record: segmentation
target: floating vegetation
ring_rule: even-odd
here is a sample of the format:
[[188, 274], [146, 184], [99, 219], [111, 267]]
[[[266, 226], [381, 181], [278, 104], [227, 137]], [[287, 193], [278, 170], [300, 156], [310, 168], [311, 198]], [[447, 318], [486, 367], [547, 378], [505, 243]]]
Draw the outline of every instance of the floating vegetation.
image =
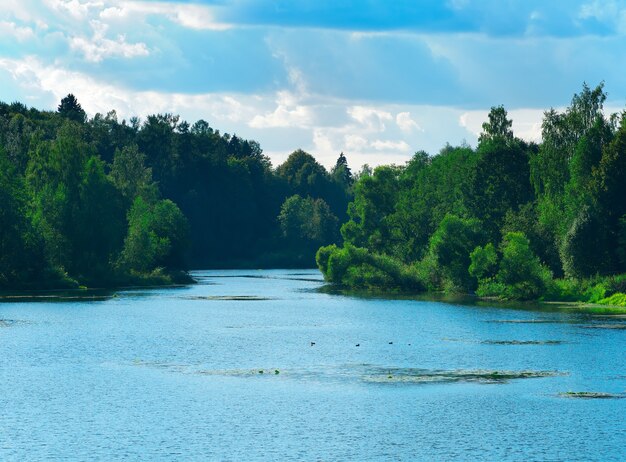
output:
[[458, 369], [454, 370], [446, 370], [411, 368], [385, 367], [362, 364], [351, 364], [333, 367], [325, 366], [310, 366], [285, 370], [274, 368], [227, 369], [204, 369], [198, 365], [185, 365], [170, 363], [150, 362], [135, 360], [132, 365], [139, 366], [145, 366], [179, 373], [212, 376], [250, 378], [263, 376], [264, 380], [272, 376], [284, 375], [292, 380], [309, 381], [360, 381], [368, 383], [403, 384], [468, 383], [497, 384], [507, 383], [512, 380], [561, 376], [568, 374], [557, 371], [542, 371], [524, 370], [518, 371], [479, 369], [473, 370]]
[[581, 328], [590, 329], [609, 329], [622, 330], [626, 329], [626, 324], [589, 324], [591, 325], [586, 325], [580, 326]]
[[135, 366], [140, 366], [158, 369], [171, 371], [178, 372], [186, 372], [189, 368], [189, 366], [184, 364], [164, 362], [154, 361], [146, 361], [139, 359], [135, 359], [132, 364]]
[[264, 297], [252, 295], [214, 295], [216, 296], [208, 295], [199, 295], [197, 296], [187, 296], [179, 297], [189, 300], [194, 300], [227, 301], [258, 301], [275, 300], [275, 298], [269, 297]]
[[538, 371], [524, 370], [520, 371], [494, 370], [485, 370], [481, 369], [475, 370], [434, 370], [410, 368], [399, 368], [395, 369], [385, 368], [381, 368], [377, 371], [363, 377], [364, 382], [383, 383], [410, 383], [415, 384], [438, 383], [470, 382], [485, 383], [506, 383], [511, 380], [521, 379], [551, 377], [565, 375], [564, 373], [556, 371]]
[[172, 372], [187, 374], [191, 374], [215, 376], [242, 377], [248, 377], [262, 375], [278, 375], [282, 372], [277, 368], [265, 368], [243, 369], [202, 369], [197, 365], [175, 363], [156, 361], [146, 361], [139, 359], [135, 359], [132, 363], [133, 366], [140, 367], [147, 367]]
[[187, 372], [195, 374], [209, 376], [239, 377], [251, 377], [261, 375], [280, 375], [280, 369], [274, 369], [270, 368], [264, 369], [260, 368], [258, 369], [228, 369], [218, 370], [220, 369], [212, 370], [190, 370]]
[[9, 327], [20, 324], [33, 324], [33, 322], [31, 321], [18, 320], [6, 319], [0, 319], [0, 328]]
[[543, 324], [562, 323], [567, 321], [544, 319], [531, 319], [527, 320], [515, 319], [511, 319], [507, 320], [492, 320], [484, 321], [489, 323], [516, 324]]
[[486, 340], [479, 343], [482, 344], [495, 345], [559, 345], [567, 342], [559, 340]]
[[570, 398], [591, 399], [618, 399], [625, 398], [626, 395], [622, 393], [616, 393], [594, 392], [575, 392], [570, 391], [566, 392], [559, 393], [560, 397]]
[[463, 339], [449, 338], [444, 338], [441, 340], [453, 342], [476, 343], [488, 345], [558, 345], [568, 343], [561, 340], [487, 340], [479, 341]]

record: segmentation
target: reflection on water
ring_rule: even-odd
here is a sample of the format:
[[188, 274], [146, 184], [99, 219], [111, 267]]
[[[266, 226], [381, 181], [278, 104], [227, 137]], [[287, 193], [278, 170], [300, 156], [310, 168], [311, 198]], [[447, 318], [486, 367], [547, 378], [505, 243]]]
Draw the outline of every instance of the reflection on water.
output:
[[625, 406], [626, 372], [623, 353], [626, 349], [626, 318], [592, 316], [555, 309], [536, 311], [533, 307], [497, 306], [460, 299], [428, 300], [415, 296], [369, 297], [318, 290], [324, 285], [317, 271], [205, 271], [196, 273], [199, 284], [183, 288], [127, 290], [115, 293], [47, 294], [54, 297], [13, 298], [0, 304], [0, 460], [425, 460], [517, 460], [625, 461]]

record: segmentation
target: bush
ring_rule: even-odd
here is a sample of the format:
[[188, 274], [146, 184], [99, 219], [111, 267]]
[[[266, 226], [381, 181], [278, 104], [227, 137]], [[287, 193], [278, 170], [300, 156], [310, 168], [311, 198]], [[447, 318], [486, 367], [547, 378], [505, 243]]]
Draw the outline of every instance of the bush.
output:
[[552, 281], [552, 274], [533, 252], [530, 247], [530, 242], [522, 232], [507, 232], [500, 246], [501, 258], [498, 264], [495, 248], [490, 244], [484, 247], [478, 247], [470, 254], [471, 262], [468, 272], [478, 278], [479, 283], [476, 293], [480, 296], [496, 296], [502, 298], [523, 300], [536, 299], [549, 292], [557, 294], [573, 289], [560, 286]]
[[316, 254], [316, 262], [320, 270], [325, 278], [328, 271], [328, 262], [331, 255], [338, 249], [336, 245], [334, 244], [327, 246], [319, 248]]
[[495, 276], [497, 270], [498, 256], [492, 243], [488, 243], [485, 247], [476, 247], [470, 255], [471, 263], [468, 270], [470, 274], [479, 280], [491, 278]]
[[444, 280], [444, 286], [462, 291], [472, 290], [475, 286], [476, 281], [469, 276], [468, 269], [470, 262], [470, 252], [485, 241], [479, 220], [473, 219], [464, 219], [450, 214], [445, 216], [430, 239], [429, 246], [429, 253], [437, 263], [437, 268]]
[[626, 307], [626, 293], [616, 293], [611, 296], [600, 300], [597, 302], [600, 304], [617, 306]]
[[349, 244], [340, 249], [334, 245], [320, 248], [317, 254], [317, 263], [327, 281], [353, 288], [423, 291], [425, 287], [419, 277], [419, 273], [415, 267], [409, 266], [390, 256], [370, 253], [367, 249], [356, 247]]

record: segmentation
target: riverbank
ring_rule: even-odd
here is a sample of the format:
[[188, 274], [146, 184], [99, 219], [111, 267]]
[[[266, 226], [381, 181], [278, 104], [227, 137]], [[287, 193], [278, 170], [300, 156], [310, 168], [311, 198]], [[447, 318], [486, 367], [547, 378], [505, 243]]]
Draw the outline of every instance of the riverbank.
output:
[[122, 290], [143, 289], [161, 287], [179, 287], [197, 283], [187, 271], [173, 270], [168, 271], [161, 269], [148, 273], [129, 273], [122, 275], [117, 275], [97, 280], [93, 279], [85, 279], [77, 280], [62, 274], [54, 275], [57, 277], [38, 280], [9, 287], [0, 287], [0, 301], [39, 300], [59, 300], [84, 299], [108, 297], [115, 291]]
[[618, 317], [626, 316], [626, 307], [582, 302], [547, 300], [503, 300], [496, 297], [483, 297], [472, 294], [437, 292], [414, 292], [397, 289], [382, 289], [378, 288], [356, 289], [331, 283], [328, 284], [319, 289], [321, 292], [336, 295], [352, 296], [362, 298], [400, 300], [407, 300], [430, 301], [489, 307], [496, 305], [504, 308], [551, 312], [566, 312], [592, 315]]

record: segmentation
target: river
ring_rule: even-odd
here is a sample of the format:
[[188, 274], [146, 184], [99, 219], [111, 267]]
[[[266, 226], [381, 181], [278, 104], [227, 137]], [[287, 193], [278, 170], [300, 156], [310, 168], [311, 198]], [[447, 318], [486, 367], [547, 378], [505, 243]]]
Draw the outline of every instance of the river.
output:
[[[0, 460], [186, 460], [425, 461], [429, 460], [544, 461], [624, 461], [626, 452], [626, 378], [626, 320], [555, 311], [551, 312], [417, 300], [350, 297], [319, 292], [323, 282], [318, 271], [271, 270], [249, 271], [195, 271], [199, 283], [189, 287], [123, 291], [96, 299], [33, 300], [23, 299], [0, 303]], [[566, 392], [599, 392], [613, 394], [603, 399], [574, 397]]]

